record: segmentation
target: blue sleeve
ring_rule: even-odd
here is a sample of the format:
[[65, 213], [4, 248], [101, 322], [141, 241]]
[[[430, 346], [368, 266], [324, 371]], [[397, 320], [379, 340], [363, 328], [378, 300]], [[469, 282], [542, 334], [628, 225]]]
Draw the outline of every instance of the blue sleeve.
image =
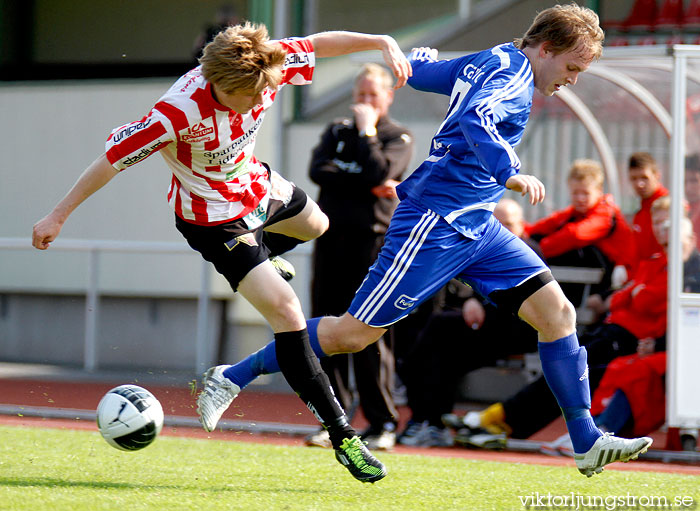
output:
[[[497, 72], [488, 79], [479, 90], [475, 91], [471, 98], [463, 103], [458, 117], [460, 127], [471, 149], [483, 167], [489, 170], [497, 182], [504, 186], [507, 179], [518, 173], [521, 164], [510, 141], [519, 142], [529, 115], [531, 74], [522, 73], [522, 68], [518, 74], [511, 69], [504, 69]], [[509, 133], [499, 133], [499, 123], [502, 127], [507, 122]]]
[[455, 65], [456, 60], [433, 60], [418, 52], [413, 52], [409, 58], [413, 71], [413, 75], [408, 79], [408, 84], [413, 88], [420, 91], [444, 94], [450, 96], [454, 82], [455, 69], [459, 69], [460, 65]]

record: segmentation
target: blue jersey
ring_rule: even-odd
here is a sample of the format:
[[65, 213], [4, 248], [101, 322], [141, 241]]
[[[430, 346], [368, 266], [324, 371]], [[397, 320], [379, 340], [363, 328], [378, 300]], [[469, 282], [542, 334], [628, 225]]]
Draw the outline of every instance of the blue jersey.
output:
[[513, 148], [520, 142], [530, 112], [534, 90], [533, 75], [529, 61], [523, 52], [509, 42], [481, 52], [451, 60], [435, 61], [418, 52], [411, 55], [413, 75], [408, 82], [414, 89], [450, 95], [450, 103], [446, 116], [432, 140], [429, 157], [397, 189], [399, 197], [436, 212], [459, 232], [472, 239], [481, 239], [492, 211], [504, 192], [507, 179], [518, 173], [521, 164]]

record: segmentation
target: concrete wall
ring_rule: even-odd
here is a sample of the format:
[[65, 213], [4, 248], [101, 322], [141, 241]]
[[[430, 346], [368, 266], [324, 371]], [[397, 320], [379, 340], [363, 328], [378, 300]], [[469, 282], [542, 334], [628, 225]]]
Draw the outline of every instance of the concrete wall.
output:
[[[97, 342], [97, 359], [99, 368], [164, 369], [194, 369], [196, 326], [196, 302], [187, 299], [103, 297], [100, 301]], [[84, 351], [84, 297], [79, 295], [4, 294], [2, 310], [0, 314], [0, 360], [35, 363], [47, 363], [74, 366], [82, 366]], [[210, 345], [219, 337], [221, 311], [219, 307], [211, 307], [208, 324]]]
[[[0, 250], [0, 359], [81, 365], [84, 330], [84, 294], [88, 286], [87, 253], [53, 250], [40, 252], [30, 247], [32, 225], [58, 202], [86, 166], [104, 150], [104, 141], [112, 128], [144, 115], [173, 80], [158, 80], [63, 83], [18, 83], [0, 86], [0, 109], [4, 116], [0, 128], [0, 145], [4, 158], [0, 181], [0, 238], [25, 238], [27, 249]], [[142, 254], [100, 253], [99, 290], [102, 296], [98, 321], [98, 362], [101, 366], [128, 365], [194, 367], [194, 345], [196, 322], [196, 300], [201, 284], [201, 259], [195, 252], [184, 254]], [[186, 244], [174, 227], [174, 215], [165, 199], [171, 176], [159, 155], [123, 172], [74, 212], [58, 239], [89, 240], [162, 241]], [[238, 320], [252, 326], [251, 335], [262, 345], [270, 339], [269, 331], [255, 311], [248, 307], [238, 307], [233, 300]], [[229, 285], [212, 270], [212, 294], [220, 299], [233, 299]], [[218, 320], [212, 307], [209, 337], [210, 343], [219, 343]], [[268, 133], [263, 129], [259, 154], [269, 153]]]

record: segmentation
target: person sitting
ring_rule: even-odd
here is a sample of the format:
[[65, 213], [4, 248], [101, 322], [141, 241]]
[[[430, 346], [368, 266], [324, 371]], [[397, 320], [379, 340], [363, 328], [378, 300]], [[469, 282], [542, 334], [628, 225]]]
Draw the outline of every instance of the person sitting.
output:
[[[640, 434], [647, 435], [662, 426], [665, 420], [666, 400], [665, 374], [667, 364], [665, 335], [658, 339], [650, 338], [640, 339], [635, 353], [614, 359], [607, 367], [599, 385], [593, 395], [591, 412], [600, 430], [617, 432], [620, 436], [627, 437]], [[700, 293], [700, 255], [696, 248], [696, 238], [691, 221], [687, 218], [681, 218], [681, 256], [684, 264], [683, 292]], [[652, 226], [656, 238], [667, 253], [670, 222], [670, 197], [664, 196], [654, 202], [651, 210]], [[558, 449], [562, 452], [571, 453], [570, 443], [565, 440], [558, 443]]]
[[[591, 394], [597, 388], [608, 364], [619, 356], [636, 353], [639, 339], [663, 337], [666, 330], [667, 296], [667, 259], [663, 250], [654, 254], [638, 264], [633, 278], [606, 299], [609, 312], [603, 323], [581, 335], [581, 344], [586, 348], [588, 356], [588, 373], [581, 376], [589, 380]], [[510, 434], [513, 438], [527, 438], [547, 425], [559, 416], [561, 412], [557, 403], [549, 390], [544, 375], [502, 403], [496, 403], [480, 412], [469, 412], [462, 419], [459, 425], [481, 433], [485, 428], [492, 433]], [[663, 202], [656, 207], [666, 207]]]
[[654, 254], [660, 252], [662, 248], [653, 234], [651, 218], [651, 206], [658, 198], [669, 195], [668, 190], [662, 184], [661, 174], [657, 162], [651, 154], [646, 152], [635, 152], [629, 157], [628, 170], [628, 176], [633, 190], [640, 200], [640, 207], [634, 215], [632, 225], [637, 262], [644, 261]]
[[684, 180], [685, 197], [688, 204], [688, 215], [692, 223], [696, 238], [696, 246], [700, 250], [700, 155], [695, 154], [686, 158], [686, 162]]
[[[613, 268], [618, 265], [625, 266], [630, 272], [635, 263], [634, 259], [635, 255], [632, 249], [632, 232], [619, 208], [615, 204], [612, 196], [603, 192], [604, 175], [601, 165], [596, 161], [588, 159], [580, 159], [573, 162], [568, 175], [567, 181], [571, 202], [569, 206], [525, 227], [526, 233], [533, 239], [539, 242], [541, 250], [549, 265], [603, 268], [605, 272], [601, 282], [593, 287], [593, 292], [604, 292], [610, 288]], [[581, 304], [584, 284], [576, 284], [561, 282], [562, 289], [567, 297], [575, 304]]]

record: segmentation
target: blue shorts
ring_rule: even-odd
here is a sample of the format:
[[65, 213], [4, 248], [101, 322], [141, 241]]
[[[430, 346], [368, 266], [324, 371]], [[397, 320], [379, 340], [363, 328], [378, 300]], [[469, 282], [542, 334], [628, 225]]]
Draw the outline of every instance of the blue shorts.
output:
[[548, 271], [548, 267], [525, 243], [501, 225], [492, 215], [489, 219], [483, 237], [478, 240], [469, 239], [455, 230], [441, 217], [431, 210], [421, 211], [412, 203], [404, 201], [396, 209], [385, 237], [385, 242], [376, 261], [358, 290], [348, 310], [352, 316], [368, 325], [376, 327], [387, 327], [409, 314], [411, 310], [440, 290], [450, 279], [457, 278], [468, 284], [484, 297], [488, 297], [493, 291], [510, 289], [541, 273]]

